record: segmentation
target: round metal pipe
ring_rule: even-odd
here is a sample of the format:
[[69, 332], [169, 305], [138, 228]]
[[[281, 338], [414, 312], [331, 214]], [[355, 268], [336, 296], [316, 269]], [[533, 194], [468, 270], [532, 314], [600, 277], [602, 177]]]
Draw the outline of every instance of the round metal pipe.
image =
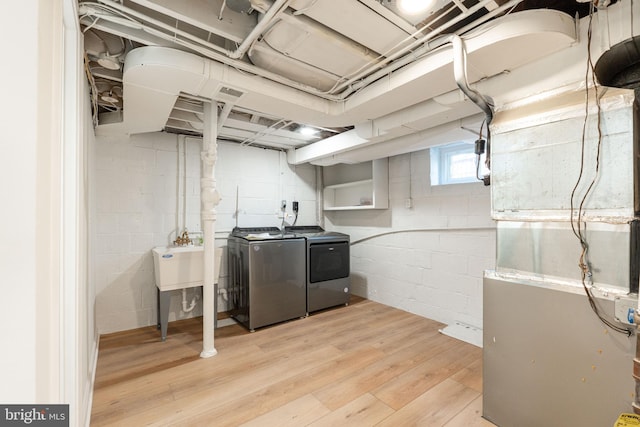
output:
[[468, 84], [466, 62], [466, 52], [463, 40], [459, 36], [455, 35], [452, 38], [452, 43], [454, 55], [454, 74], [455, 80], [459, 88], [477, 105], [482, 109], [486, 116], [487, 126], [491, 123], [493, 116], [493, 110], [491, 106], [491, 100], [470, 87]]

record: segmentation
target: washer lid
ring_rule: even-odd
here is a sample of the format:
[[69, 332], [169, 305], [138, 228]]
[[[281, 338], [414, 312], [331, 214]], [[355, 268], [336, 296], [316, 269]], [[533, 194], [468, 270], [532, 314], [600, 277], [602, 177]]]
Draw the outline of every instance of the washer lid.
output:
[[253, 241], [258, 240], [276, 240], [300, 238], [302, 237], [290, 232], [286, 230], [282, 231], [276, 227], [248, 227], [244, 228], [236, 227], [232, 231], [231, 236]]

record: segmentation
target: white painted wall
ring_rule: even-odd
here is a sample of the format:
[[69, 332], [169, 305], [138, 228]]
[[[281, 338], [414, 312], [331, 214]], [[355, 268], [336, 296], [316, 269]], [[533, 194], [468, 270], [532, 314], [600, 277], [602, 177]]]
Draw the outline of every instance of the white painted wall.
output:
[[[19, 3], [4, 5], [0, 46], [7, 55], [20, 58], [20, 66], [5, 68], [0, 85], [6, 102], [1, 106], [0, 123], [4, 132], [0, 147], [6, 161], [0, 173], [3, 181], [0, 192], [5, 207], [0, 214], [4, 227], [5, 244], [0, 245], [0, 266], [4, 295], [0, 304], [0, 336], [2, 350], [0, 358], [0, 402], [26, 404], [66, 403], [70, 405], [70, 425], [86, 425], [88, 421], [97, 338], [93, 325], [93, 292], [87, 277], [88, 262], [85, 255], [88, 241], [85, 180], [87, 171], [85, 144], [91, 133], [88, 117], [87, 92], [82, 74], [81, 49], [78, 36], [75, 3], [71, 0], [27, 0]], [[15, 34], [20, 34], [20, 43], [15, 42]]]
[[[458, 321], [480, 327], [482, 323], [482, 274], [484, 269], [495, 268], [495, 231], [490, 216], [489, 190], [480, 183], [430, 187], [428, 150], [390, 158], [390, 208], [386, 210], [326, 213], [326, 228], [347, 232], [355, 240], [376, 234], [404, 230], [431, 229], [435, 231], [406, 232], [379, 237], [354, 245], [352, 251], [354, 293], [396, 307], [446, 323]], [[182, 200], [182, 185], [178, 185], [177, 136], [163, 133], [135, 135], [128, 138], [98, 137], [95, 146], [96, 245], [94, 251], [97, 291], [97, 321], [100, 332], [105, 333], [154, 324], [156, 320], [156, 294], [150, 248], [167, 244], [175, 238], [176, 219], [182, 228], [182, 206], [177, 207], [176, 196], [179, 188]], [[216, 178], [222, 197], [218, 210], [216, 246], [225, 246], [228, 234], [237, 222], [239, 226], [280, 226], [281, 220], [277, 214], [281, 199], [287, 200], [290, 214], [292, 200], [300, 201], [299, 225], [317, 224], [315, 204], [315, 169], [312, 165], [293, 166], [288, 164], [283, 153], [220, 142]], [[199, 211], [199, 139], [187, 138], [187, 201], [186, 226], [191, 231], [200, 230]], [[202, 314], [200, 305], [190, 314], [181, 313], [180, 292], [176, 291], [172, 299], [169, 319], [173, 320]], [[222, 261], [220, 288], [226, 288], [226, 254]], [[410, 179], [414, 208], [406, 209], [404, 203], [409, 194]], [[219, 312], [227, 309], [225, 301], [219, 298]], [[198, 291], [192, 288], [188, 293], [189, 297]], [[239, 196], [236, 219], [236, 192]]]
[[[186, 169], [182, 154], [178, 158], [178, 136], [164, 132], [123, 137], [98, 137], [94, 145], [95, 171], [92, 184], [95, 208], [95, 245], [93, 253], [97, 300], [96, 316], [99, 333], [107, 333], [155, 324], [157, 314], [152, 247], [169, 245], [176, 237], [175, 231], [185, 225], [191, 234], [200, 230], [200, 139], [186, 138]], [[219, 142], [216, 178], [222, 200], [217, 208], [216, 247], [226, 247], [226, 238], [234, 226], [280, 226], [279, 209], [281, 200], [287, 200], [289, 215], [293, 199], [300, 202], [299, 224], [316, 224], [315, 197], [315, 166], [289, 166], [284, 153], [239, 145], [234, 143]], [[181, 312], [181, 291], [176, 291], [171, 301], [169, 321], [203, 314], [201, 303], [189, 314]], [[221, 263], [219, 287], [226, 288], [226, 254]], [[226, 302], [220, 297], [218, 311], [227, 311]], [[199, 288], [187, 290], [189, 299], [200, 292]], [[238, 213], [236, 218], [236, 193]]]
[[[37, 164], [37, 154], [41, 143], [38, 139], [38, 126], [34, 126], [38, 110], [38, 36], [37, 32], [38, 16], [38, 1], [33, 0], [3, 7], [4, 24], [1, 29], [0, 46], [7, 55], [21, 55], [21, 68], [11, 67], [4, 70], [0, 85], [3, 95], [11, 102], [1, 103], [0, 124], [4, 130], [0, 143], [0, 149], [6, 159], [11, 159], [0, 170], [4, 184], [0, 188], [0, 196], [5, 207], [10, 203], [19, 208], [0, 210], [6, 242], [0, 245], [0, 265], [4, 294], [0, 304], [0, 336], [3, 343], [0, 358], [0, 376], [4, 385], [0, 390], [0, 402], [36, 402], [37, 343], [39, 322], [37, 317], [38, 311], [35, 303], [38, 289], [36, 249], [36, 223], [38, 215], [36, 192], [38, 183]], [[22, 35], [20, 45], [8, 36], [18, 33]], [[17, 300], [26, 302], [16, 305]]]
[[[95, 295], [93, 282], [89, 280], [89, 192], [88, 181], [91, 161], [88, 148], [94, 137], [88, 83], [85, 78], [83, 42], [77, 18], [77, 4], [70, 0], [62, 0], [54, 7], [61, 7], [64, 26], [64, 31], [61, 37], [63, 44], [63, 66], [60, 78], [63, 86], [61, 119], [62, 133], [62, 216], [61, 245], [56, 241], [52, 246], [52, 253], [60, 250], [62, 278], [61, 302], [58, 314], [62, 322], [63, 347], [61, 368], [52, 366], [54, 370], [60, 370], [63, 376], [63, 401], [70, 404], [70, 425], [88, 425], [90, 420], [93, 389], [98, 352], [98, 337], [95, 325]], [[45, 108], [44, 116], [57, 108], [59, 100], [54, 97], [51, 108]], [[42, 19], [46, 22], [51, 20], [51, 14], [45, 13]]]
[[[495, 267], [495, 226], [490, 216], [490, 190], [481, 183], [435, 186], [430, 186], [430, 170], [429, 149], [389, 158], [389, 188], [390, 206], [389, 210], [326, 212], [326, 228], [351, 234], [352, 243], [366, 237], [387, 233], [392, 233], [353, 244], [351, 248], [353, 293], [369, 299], [448, 324], [456, 321], [482, 328], [482, 283], [483, 271]], [[413, 207], [409, 209], [404, 206], [407, 197], [412, 197]]]

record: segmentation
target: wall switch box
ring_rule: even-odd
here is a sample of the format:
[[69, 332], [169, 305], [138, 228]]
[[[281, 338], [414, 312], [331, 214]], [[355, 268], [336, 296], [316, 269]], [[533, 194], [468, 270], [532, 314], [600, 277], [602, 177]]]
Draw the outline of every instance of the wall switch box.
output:
[[410, 209], [413, 207], [412, 197], [411, 199], [410, 197], [405, 199], [405, 208]]

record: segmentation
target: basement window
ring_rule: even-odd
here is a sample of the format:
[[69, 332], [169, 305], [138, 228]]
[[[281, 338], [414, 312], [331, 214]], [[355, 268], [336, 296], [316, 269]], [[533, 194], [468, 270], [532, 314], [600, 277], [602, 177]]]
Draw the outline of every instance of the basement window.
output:
[[[441, 185], [479, 182], [476, 177], [476, 167], [477, 157], [474, 151], [474, 144], [465, 142], [458, 142], [450, 144], [430, 148], [431, 181], [431, 185]], [[481, 164], [478, 173], [481, 177], [489, 172], [484, 163], [486, 156], [483, 154], [480, 159]]]

